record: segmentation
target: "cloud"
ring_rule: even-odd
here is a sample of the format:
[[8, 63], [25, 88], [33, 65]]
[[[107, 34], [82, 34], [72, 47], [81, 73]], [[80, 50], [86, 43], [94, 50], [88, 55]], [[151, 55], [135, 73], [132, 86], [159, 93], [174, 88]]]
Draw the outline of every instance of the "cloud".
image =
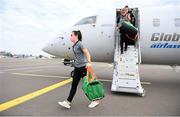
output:
[[[73, 0], [68, 0], [64, 1], [58, 0], [5, 0], [1, 3], [3, 3], [3, 9], [1, 9], [0, 17], [0, 23], [1, 27], [0, 28], [1, 32], [0, 43], [0, 49], [3, 50], [10, 51], [15, 53], [36, 54], [40, 54], [44, 53], [41, 50], [44, 45], [52, 39], [56, 37], [63, 29], [73, 25], [75, 23], [81, 18], [93, 13], [97, 11], [97, 7], [94, 7], [95, 3], [94, 2], [88, 1], [90, 2], [85, 2], [82, 0], [75, 1]], [[99, 6], [104, 7], [104, 5], [108, 5], [109, 1], [105, 1], [101, 0], [97, 2], [96, 3], [100, 4], [104, 1], [104, 4]]]
[[136, 7], [152, 6], [157, 5], [155, 6], [171, 5], [180, 4], [179, 0], [121, 0], [1, 0], [0, 3], [0, 50], [4, 50], [9, 51], [15, 53], [21, 53], [37, 55], [40, 54], [45, 54], [41, 50], [44, 45], [59, 34], [66, 28], [74, 24], [82, 18], [96, 13], [101, 11], [119, 7], [123, 7], [128, 4], [129, 6]]
[[151, 7], [160, 6], [175, 5], [180, 5], [180, 0], [114, 0], [113, 5], [115, 7], [122, 7], [126, 5], [128, 5], [132, 7]]

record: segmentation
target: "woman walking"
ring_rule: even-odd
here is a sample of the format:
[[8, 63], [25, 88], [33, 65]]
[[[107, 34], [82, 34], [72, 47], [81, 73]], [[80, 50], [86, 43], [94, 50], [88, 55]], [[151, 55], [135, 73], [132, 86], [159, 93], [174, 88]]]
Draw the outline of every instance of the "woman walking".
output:
[[[86, 49], [82, 43], [81, 44], [82, 39], [82, 35], [80, 31], [72, 31], [71, 37], [70, 39], [73, 44], [73, 51], [75, 55], [74, 72], [73, 79], [70, 92], [68, 97], [66, 101], [60, 102], [57, 103], [66, 108], [71, 108], [71, 103], [76, 92], [78, 84], [79, 84], [80, 79], [84, 77], [85, 75], [86, 77], [86, 72], [87, 72], [86, 68], [87, 66], [91, 66], [91, 56], [87, 48]], [[97, 107], [95, 106], [99, 105], [99, 101], [92, 101], [89, 105], [88, 107], [90, 108]]]

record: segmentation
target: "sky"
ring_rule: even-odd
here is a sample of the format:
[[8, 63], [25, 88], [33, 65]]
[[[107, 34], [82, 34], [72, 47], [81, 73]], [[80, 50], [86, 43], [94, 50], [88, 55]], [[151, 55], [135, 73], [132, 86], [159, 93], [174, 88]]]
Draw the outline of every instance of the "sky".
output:
[[41, 55], [49, 56], [41, 50], [47, 43], [55, 38], [64, 30], [78, 22], [81, 18], [86, 17], [101, 11], [116, 8], [123, 7], [127, 5], [131, 7], [148, 7], [155, 6], [176, 5], [180, 5], [180, 0], [0, 0], [0, 51], [7, 51], [16, 54], [27, 54], [38, 55], [43, 54]]

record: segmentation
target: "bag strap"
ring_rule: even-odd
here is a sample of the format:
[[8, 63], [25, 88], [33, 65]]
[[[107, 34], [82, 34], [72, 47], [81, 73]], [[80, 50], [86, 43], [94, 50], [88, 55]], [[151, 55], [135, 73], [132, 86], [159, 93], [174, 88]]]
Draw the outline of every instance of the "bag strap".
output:
[[[87, 77], [86, 77], [88, 81], [89, 82], [90, 82], [94, 81], [95, 77], [96, 79], [97, 77], [91, 66], [87, 66]], [[91, 73], [91, 77], [90, 79], [90, 75]]]
[[133, 41], [136, 41], [138, 38], [138, 33], [133, 37], [135, 38], [130, 37], [127, 33], [126, 36], [127, 38]]

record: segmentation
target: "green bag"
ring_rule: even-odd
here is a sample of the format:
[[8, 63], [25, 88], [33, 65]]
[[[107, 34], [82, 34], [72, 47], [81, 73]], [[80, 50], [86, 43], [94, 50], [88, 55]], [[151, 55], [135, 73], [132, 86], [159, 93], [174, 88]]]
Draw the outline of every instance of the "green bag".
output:
[[[90, 101], [98, 100], [104, 98], [105, 95], [103, 94], [105, 93], [104, 90], [103, 83], [98, 80], [97, 79], [96, 77], [95, 79], [95, 75], [94, 77], [92, 73], [88, 73], [87, 73], [87, 75], [83, 77], [83, 82], [82, 89], [87, 97]], [[90, 81], [92, 82], [88, 81], [88, 80], [88, 79], [89, 78], [94, 80]], [[90, 72], [88, 70], [87, 70], [87, 72]], [[87, 77], [88, 76], [88, 78], [87, 79]]]
[[133, 26], [130, 22], [124, 21], [122, 24], [121, 28], [122, 32], [127, 34], [131, 37], [133, 38], [136, 34], [137, 36], [138, 31], [136, 27]]

